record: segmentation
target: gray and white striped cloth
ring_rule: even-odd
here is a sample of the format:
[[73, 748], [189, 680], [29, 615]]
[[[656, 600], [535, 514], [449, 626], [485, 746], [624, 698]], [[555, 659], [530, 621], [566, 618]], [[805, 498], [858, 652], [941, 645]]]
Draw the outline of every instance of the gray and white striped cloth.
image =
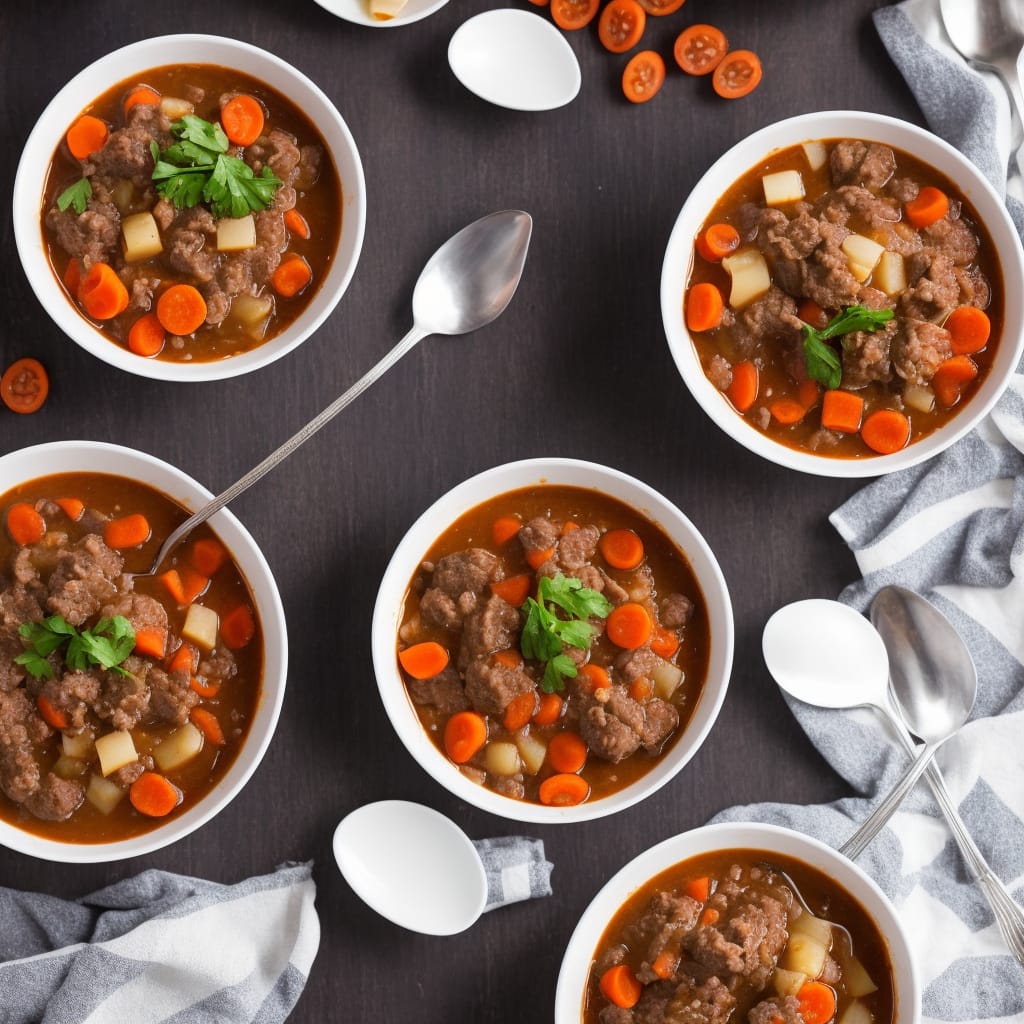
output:
[[[1024, 902], [1024, 378], [1019, 369], [1008, 391], [981, 426], [935, 460], [872, 483], [834, 512], [830, 520], [854, 553], [864, 578], [844, 591], [840, 599], [865, 612], [880, 587], [895, 583], [922, 593], [947, 615], [967, 642], [978, 668], [979, 692], [971, 722], [939, 751], [938, 760], [955, 803], [986, 858], [1020, 904]], [[1024, 971], [1008, 953], [986, 901], [974, 883], [928, 789], [922, 783], [859, 861], [895, 902], [907, 926], [922, 981], [924, 1022], [1024, 1022]], [[1008, 102], [998, 87], [972, 71], [955, 55], [939, 28], [937, 0], [910, 0], [874, 13], [877, 31], [916, 95], [932, 129], [970, 156], [1002, 194], [1007, 188]], [[791, 826], [839, 847], [906, 767], [906, 756], [886, 740], [878, 719], [867, 711], [823, 711], [786, 699], [812, 742], [860, 795], [818, 808], [771, 804], [729, 809], [719, 819], [772, 821]], [[1024, 231], [1024, 208], [1011, 197], [1007, 202], [1019, 230]], [[1006, 287], [1024, 288], [1024, 281], [1006, 281]]]

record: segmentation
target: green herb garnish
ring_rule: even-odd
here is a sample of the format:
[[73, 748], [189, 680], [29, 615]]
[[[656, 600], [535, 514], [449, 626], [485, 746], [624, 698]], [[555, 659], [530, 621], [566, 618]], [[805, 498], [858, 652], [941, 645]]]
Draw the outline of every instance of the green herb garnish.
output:
[[67, 641], [64, 661], [71, 669], [82, 672], [95, 665], [129, 675], [120, 665], [131, 654], [135, 644], [135, 632], [128, 619], [123, 616], [102, 619], [91, 629], [78, 631], [61, 616], [55, 614], [39, 623], [25, 623], [18, 628], [19, 635], [28, 642], [28, 649], [14, 660], [36, 679], [53, 678], [53, 670], [47, 658]]
[[63, 191], [57, 199], [58, 210], [63, 211], [72, 206], [77, 214], [85, 213], [88, 201], [92, 196], [92, 187], [88, 178], [84, 177]]
[[859, 305], [847, 307], [834, 317], [824, 329], [817, 330], [804, 322], [802, 329], [806, 367], [810, 377], [832, 390], [840, 386], [842, 373], [840, 359], [835, 350], [826, 343], [829, 339], [858, 331], [874, 332], [895, 316], [892, 309], [873, 310]]
[[151, 177], [158, 193], [180, 209], [193, 207], [205, 202], [215, 217], [241, 218], [251, 212], [266, 209], [282, 182], [266, 164], [258, 177], [243, 160], [227, 155], [229, 141], [219, 124], [214, 124], [193, 115], [187, 115], [170, 126], [178, 141], [162, 152], [155, 141], [150, 144], [155, 166]]
[[[563, 644], [583, 650], [588, 649], [596, 631], [587, 619], [592, 616], [606, 618], [613, 606], [600, 593], [584, 586], [579, 579], [567, 577], [559, 573], [554, 578], [540, 577], [537, 599], [528, 598], [521, 608], [527, 615], [520, 642], [524, 657], [546, 663], [541, 686], [546, 693], [564, 690], [564, 679], [577, 676], [576, 664], [563, 652]], [[562, 618], [554, 613], [558, 609], [570, 617]]]

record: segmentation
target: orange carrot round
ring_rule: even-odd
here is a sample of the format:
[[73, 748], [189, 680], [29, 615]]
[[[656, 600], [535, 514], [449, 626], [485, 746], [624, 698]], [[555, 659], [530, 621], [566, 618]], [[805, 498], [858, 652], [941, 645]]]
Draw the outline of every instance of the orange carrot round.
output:
[[252, 613], [246, 604], [240, 604], [220, 618], [219, 628], [221, 636], [226, 646], [233, 650], [238, 650], [246, 646], [252, 639], [255, 634], [255, 621]]
[[83, 115], [76, 120], [68, 130], [66, 137], [68, 148], [74, 157], [79, 160], [84, 160], [89, 156], [102, 148], [105, 144], [109, 135], [108, 127], [101, 119], [91, 115]]
[[679, 963], [680, 957], [678, 953], [673, 952], [671, 948], [666, 948], [659, 953], [651, 965], [652, 972], [658, 977], [664, 980], [670, 979], [674, 974]]
[[123, 102], [123, 110], [126, 115], [134, 107], [138, 105], [158, 106], [161, 101], [161, 96], [151, 88], [144, 86], [140, 86], [131, 90], [125, 98]]
[[837, 1001], [835, 991], [828, 985], [819, 981], [807, 981], [799, 989], [796, 996], [799, 1006], [800, 1017], [807, 1024], [829, 1024], [835, 1015], [837, 1007]]
[[499, 517], [495, 520], [492, 526], [492, 539], [496, 545], [502, 545], [517, 535], [522, 525], [521, 521], [517, 516], [508, 515]]
[[36, 543], [46, 533], [46, 524], [41, 514], [31, 504], [24, 502], [13, 504], [8, 510], [6, 520], [7, 531], [12, 540], [19, 545], [28, 545]]
[[40, 694], [37, 699], [37, 707], [41, 716], [48, 725], [57, 730], [68, 728], [70, 721], [66, 712], [53, 704], [51, 700], [44, 695]]
[[554, 771], [562, 773], [577, 773], [582, 769], [586, 762], [588, 751], [586, 744], [577, 733], [566, 731], [557, 734], [551, 738], [547, 750], [547, 758]]
[[618, 964], [604, 971], [599, 981], [599, 989], [605, 997], [615, 1005], [621, 1008], [628, 1009], [636, 1005], [642, 993], [642, 986], [630, 967], [626, 964]]
[[945, 322], [944, 327], [949, 332], [951, 348], [954, 355], [967, 355], [976, 353], [986, 346], [991, 332], [991, 323], [987, 313], [974, 306], [966, 305], [955, 308]]
[[779, 423], [785, 425], [792, 425], [802, 420], [807, 411], [805, 406], [797, 400], [786, 398], [774, 400], [769, 406], [770, 415]]
[[434, 641], [425, 641], [405, 648], [398, 653], [398, 659], [403, 669], [411, 676], [416, 679], [427, 679], [436, 676], [449, 664], [449, 653], [442, 645]]
[[823, 308], [812, 300], [805, 298], [800, 303], [797, 310], [797, 315], [800, 320], [808, 324], [815, 329], [822, 330], [828, 325], [829, 319], [828, 315]]
[[611, 681], [607, 670], [596, 664], [589, 662], [578, 670], [576, 682], [590, 691], [611, 687]]
[[129, 330], [127, 341], [129, 350], [138, 355], [145, 357], [151, 357], [157, 355], [162, 350], [165, 340], [166, 333], [164, 328], [155, 312], [150, 312], [143, 315], [133, 323]]
[[679, 648], [680, 642], [678, 635], [674, 630], [670, 630], [663, 627], [656, 626], [650, 644], [651, 648], [656, 654], [665, 659], [671, 658]]
[[590, 792], [590, 786], [582, 776], [570, 773], [561, 773], [549, 777], [541, 783], [538, 793], [541, 803], [550, 806], [575, 806], [587, 799]]
[[863, 422], [860, 433], [865, 444], [874, 451], [880, 454], [893, 454], [906, 446], [910, 436], [910, 422], [904, 414], [896, 410], [882, 409], [870, 414]]
[[104, 524], [104, 540], [108, 547], [115, 549], [125, 549], [140, 546], [148, 540], [151, 534], [151, 526], [143, 514], [133, 513], [123, 517], [110, 520]]
[[293, 297], [303, 291], [312, 279], [312, 271], [306, 260], [299, 256], [293, 256], [281, 262], [271, 275], [271, 283], [275, 291], [283, 297], [288, 298]]
[[692, 287], [687, 294], [686, 309], [686, 325], [689, 330], [696, 333], [714, 329], [720, 325], [724, 310], [724, 303], [721, 292], [715, 285], [708, 282], [700, 282]]
[[613, 529], [604, 533], [599, 540], [599, 548], [603, 556], [610, 566], [624, 570], [631, 570], [639, 566], [643, 560], [645, 552], [643, 543], [638, 535], [632, 529]]
[[654, 685], [651, 680], [644, 677], [640, 677], [630, 682], [628, 690], [629, 696], [638, 703], [642, 703], [648, 700], [653, 696], [654, 690]]
[[487, 723], [481, 715], [472, 711], [461, 711], [451, 716], [446, 724], [444, 734], [444, 747], [450, 759], [457, 764], [466, 763], [482, 748], [487, 739]]
[[505, 710], [502, 721], [507, 730], [514, 732], [526, 726], [533, 716], [537, 705], [537, 696], [535, 690], [516, 695]]
[[165, 657], [167, 636], [166, 631], [158, 629], [136, 629], [134, 651], [138, 655], [151, 657], [161, 661]]
[[97, 320], [109, 320], [120, 314], [127, 308], [129, 301], [127, 288], [110, 265], [98, 261], [92, 265], [81, 281], [78, 291], [79, 299], [87, 315]]
[[525, 552], [525, 556], [528, 563], [534, 570], [538, 569], [546, 562], [553, 558], [555, 553], [554, 547], [543, 549], [532, 549]]
[[189, 716], [191, 721], [203, 734], [204, 738], [215, 745], [223, 747], [226, 743], [226, 739], [219, 721], [213, 713], [204, 707], [192, 707]]
[[56, 503], [72, 521], [76, 521], [82, 516], [85, 507], [83, 502], [79, 499], [75, 498], [61, 498], [56, 500]]
[[532, 583], [532, 577], [528, 574], [522, 574], [489, 584], [491, 591], [516, 608], [520, 606], [527, 600]]
[[625, 602], [612, 610], [606, 621], [606, 630], [608, 637], [616, 646], [626, 649], [635, 649], [641, 647], [650, 639], [653, 632], [653, 623], [651, 617], [644, 606], [635, 602]]
[[717, 223], [711, 225], [698, 235], [696, 241], [696, 247], [699, 254], [708, 262], [719, 262], [738, 248], [741, 240], [739, 233], [735, 227], [726, 223]]
[[71, 258], [68, 262], [63, 275], [62, 280], [69, 294], [77, 300], [82, 277], [82, 270], [80, 261], [76, 258]]
[[732, 371], [732, 380], [725, 393], [735, 407], [740, 412], [745, 412], [750, 409], [756, 400], [759, 389], [759, 373], [755, 364], [747, 359], [734, 365]]
[[538, 708], [533, 717], [532, 722], [540, 727], [554, 724], [559, 720], [563, 706], [563, 699], [558, 693], [541, 693], [538, 702]]
[[923, 186], [916, 197], [904, 204], [905, 216], [912, 226], [919, 229], [929, 226], [947, 215], [949, 207], [949, 200], [945, 193], [933, 186]]
[[863, 397], [844, 390], [835, 389], [826, 391], [822, 402], [821, 421], [822, 426], [828, 429], [844, 433], [857, 433], [860, 429], [864, 405]]
[[186, 284], [176, 284], [163, 291], [157, 301], [156, 314], [160, 323], [169, 334], [182, 337], [190, 335], [201, 327], [207, 317], [207, 306], [202, 294], [194, 286]]
[[198, 651], [186, 642], [182, 642], [168, 662], [168, 669], [172, 672], [184, 672], [190, 674], [195, 671], [198, 665]]
[[964, 386], [977, 377], [979, 367], [966, 355], [955, 355], [943, 361], [936, 370], [930, 383], [938, 400], [947, 407], [951, 407], [959, 401]]
[[292, 235], [300, 238], [307, 241], [311, 236], [311, 230], [308, 222], [304, 216], [296, 209], [292, 208], [284, 214], [284, 222], [286, 227]]
[[255, 97], [245, 94], [239, 94], [225, 103], [221, 110], [220, 120], [225, 133], [234, 145], [247, 146], [255, 142], [263, 130], [265, 119], [263, 108]]
[[219, 542], [211, 538], [200, 538], [194, 541], [187, 557], [191, 565], [199, 572], [207, 577], [211, 577], [220, 569], [227, 559], [227, 553]]
[[181, 791], [165, 777], [154, 772], [145, 772], [129, 788], [129, 799], [134, 808], [141, 813], [150, 817], [163, 817], [170, 813], [182, 800], [183, 796]]

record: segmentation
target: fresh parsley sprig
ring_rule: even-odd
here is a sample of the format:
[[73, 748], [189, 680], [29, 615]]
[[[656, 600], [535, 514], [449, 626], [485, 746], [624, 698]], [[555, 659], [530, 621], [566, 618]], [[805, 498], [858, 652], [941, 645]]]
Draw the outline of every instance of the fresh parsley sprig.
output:
[[69, 206], [74, 208], [75, 212], [80, 215], [85, 212], [89, 200], [93, 194], [91, 184], [88, 178], [83, 177], [63, 191], [57, 199], [57, 206], [60, 211], [65, 211]]
[[874, 332], [895, 316], [892, 309], [873, 310], [860, 305], [846, 307], [834, 317], [824, 329], [817, 330], [804, 322], [802, 328], [805, 362], [809, 376], [831, 390], [840, 386], [842, 374], [841, 361], [835, 350], [826, 342], [830, 339], [858, 331]]
[[[602, 594], [584, 586], [580, 580], [559, 574], [552, 578], [540, 577], [537, 598], [529, 597], [521, 608], [527, 615], [519, 644], [524, 657], [543, 662], [545, 666], [541, 687], [546, 692], [562, 691], [565, 685], [564, 680], [577, 676], [576, 664], [563, 651], [563, 644], [587, 651], [597, 630], [588, 620], [591, 616], [605, 618], [613, 607]], [[569, 617], [564, 619], [555, 613], [559, 610]]]
[[162, 152], [155, 140], [150, 146], [155, 166], [151, 176], [158, 193], [179, 208], [191, 208], [205, 202], [215, 217], [241, 218], [251, 212], [266, 209], [282, 182], [266, 164], [258, 177], [242, 159], [228, 155], [229, 141], [221, 126], [192, 115], [187, 115], [170, 126], [177, 141]]
[[36, 679], [48, 679], [53, 677], [53, 669], [47, 657], [67, 642], [64, 660], [67, 666], [76, 671], [84, 671], [94, 666], [111, 669], [125, 675], [130, 674], [120, 666], [135, 647], [135, 632], [129, 620], [123, 616], [101, 619], [92, 629], [78, 630], [58, 614], [37, 623], [24, 623], [19, 628], [18, 633], [28, 644], [27, 649], [13, 660]]

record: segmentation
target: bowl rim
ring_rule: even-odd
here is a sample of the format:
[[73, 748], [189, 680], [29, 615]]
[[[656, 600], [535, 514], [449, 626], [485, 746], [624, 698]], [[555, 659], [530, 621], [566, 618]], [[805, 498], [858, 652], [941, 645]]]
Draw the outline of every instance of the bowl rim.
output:
[[[366, 185], [361, 159], [352, 134], [331, 99], [302, 71], [269, 51], [243, 41], [210, 34], [184, 33], [150, 37], [123, 45], [85, 66], [58, 90], [39, 115], [21, 150], [12, 189], [15, 245], [28, 282], [43, 309], [60, 330], [92, 355], [119, 369], [151, 379], [178, 382], [220, 381], [257, 370], [283, 357], [312, 336], [330, 316], [348, 288], [358, 264], [366, 229]], [[338, 242], [323, 282], [301, 314], [283, 332], [251, 350], [216, 361], [178, 363], [139, 356], [113, 342], [81, 314], [63, 292], [49, 262], [41, 224], [43, 168], [48, 167], [70, 122], [87, 104], [124, 79], [151, 69], [177, 64], [214, 65], [237, 70], [261, 80], [304, 110], [323, 138], [339, 178], [344, 213]]]
[[888, 947], [896, 991], [898, 1018], [901, 1024], [921, 1024], [921, 981], [907, 932], [896, 908], [868, 872], [830, 846], [808, 834], [792, 828], [768, 823], [731, 821], [706, 825], [676, 834], [644, 850], [625, 864], [598, 890], [582, 914], [566, 945], [557, 979], [554, 1012], [555, 1024], [581, 1024], [584, 995], [594, 952], [609, 922], [632, 894], [663, 871], [694, 856], [718, 850], [751, 849], [790, 855], [828, 874], [855, 898], [873, 919]]
[[[728, 586], [710, 546], [688, 517], [669, 499], [645, 483], [617, 469], [582, 460], [558, 457], [539, 457], [497, 465], [464, 480], [436, 499], [408, 528], [392, 554], [378, 589], [371, 624], [371, 643], [374, 672], [382, 702], [399, 739], [424, 771], [456, 797], [478, 808], [514, 821], [548, 824], [587, 821], [609, 815], [638, 803], [668, 783], [696, 754], [715, 723], [726, 696], [732, 668], [735, 626]], [[705, 685], [689, 723], [670, 750], [634, 783], [601, 799], [571, 807], [549, 807], [505, 797], [464, 777], [435, 747], [420, 722], [398, 669], [395, 651], [405, 594], [416, 568], [429, 547], [459, 516], [494, 496], [532, 486], [551, 484], [578, 487], [611, 495], [652, 520], [683, 550], [698, 582], [708, 610], [710, 650]]]
[[[247, 583], [261, 621], [264, 639], [264, 665], [259, 698], [247, 738], [219, 784], [182, 815], [135, 837], [103, 843], [62, 842], [21, 829], [5, 820], [0, 820], [0, 846], [44, 860], [66, 863], [106, 863], [152, 853], [184, 838], [212, 819], [240, 793], [261, 763], [276, 730], [287, 684], [288, 638], [283, 605], [273, 573], [255, 539], [229, 509], [221, 509], [209, 522], [226, 544]], [[106, 442], [75, 440], [42, 443], [0, 455], [0, 494], [22, 481], [68, 472], [89, 472], [133, 478], [194, 511], [214, 495], [182, 470], [141, 450]], [[32, 469], [28, 474], [17, 469], [23, 466]], [[15, 476], [8, 485], [5, 476]]]
[[[1003, 200], [977, 167], [957, 149], [927, 129], [895, 117], [859, 110], [828, 110], [800, 114], [769, 124], [735, 143], [710, 166], [687, 195], [674, 222], [665, 251], [660, 282], [660, 301], [664, 333], [676, 367], [692, 397], [718, 427], [740, 445], [780, 466], [818, 476], [850, 478], [877, 476], [916, 465], [944, 451], [974, 428], [988, 414], [1008, 386], [1024, 352], [1024, 308], [1020, 290], [1011, 286], [1024, 278], [1024, 249]], [[904, 149], [953, 180], [978, 213], [996, 246], [1003, 278], [1004, 330], [996, 360], [978, 393], [947, 425], [896, 453], [855, 459], [832, 458], [790, 448], [755, 429], [733, 410], [703, 372], [680, 312], [696, 231], [724, 190], [773, 151], [808, 140], [847, 137], [867, 139]]]

